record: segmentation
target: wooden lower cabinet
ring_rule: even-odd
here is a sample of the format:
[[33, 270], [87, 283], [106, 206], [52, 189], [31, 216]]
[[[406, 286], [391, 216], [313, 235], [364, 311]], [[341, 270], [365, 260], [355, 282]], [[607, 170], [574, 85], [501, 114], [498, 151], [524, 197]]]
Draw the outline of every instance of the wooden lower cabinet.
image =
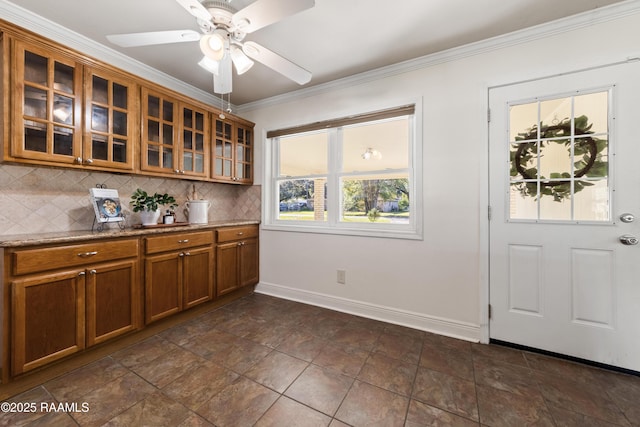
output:
[[232, 227], [225, 229], [217, 230], [216, 268], [217, 278], [216, 283], [217, 295], [220, 296], [233, 291], [241, 287], [246, 286], [255, 285], [259, 279], [259, 275], [258, 226], [243, 226], [241, 227]]
[[212, 244], [213, 240], [211, 231], [207, 232], [189, 233], [158, 237], [150, 237], [146, 239], [146, 253], [176, 248], [180, 249], [145, 256], [145, 320], [147, 324], [209, 300], [213, 298], [214, 278], [214, 256]]
[[[19, 375], [107, 340], [139, 328], [141, 323], [141, 309], [138, 261], [138, 239], [90, 244], [89, 251], [71, 251], [69, 256], [60, 257], [60, 246], [35, 249], [17, 250], [10, 255], [16, 262], [11, 266], [13, 272], [30, 271], [27, 275], [13, 277], [9, 284], [11, 292], [11, 349], [10, 353], [11, 375]], [[99, 260], [113, 258], [124, 258], [64, 269], [56, 269], [58, 265], [78, 264], [78, 259], [86, 260], [93, 258]], [[43, 261], [28, 268], [20, 265], [20, 261], [36, 250]]]
[[85, 310], [84, 279], [77, 270], [40, 276], [12, 282], [12, 350], [11, 357], [12, 375], [20, 374], [77, 352], [85, 347]]
[[137, 260], [130, 260], [126, 261], [110, 263], [86, 270], [85, 275], [86, 341], [88, 347], [137, 329], [140, 324], [140, 304], [138, 266]]
[[0, 250], [0, 263], [5, 264], [1, 282], [4, 294], [2, 350], [2, 381], [6, 381], [114, 338], [143, 328], [145, 323], [151, 323], [235, 290], [258, 283], [258, 225], [249, 225], [116, 239], [91, 240], [68, 244], [37, 245]]

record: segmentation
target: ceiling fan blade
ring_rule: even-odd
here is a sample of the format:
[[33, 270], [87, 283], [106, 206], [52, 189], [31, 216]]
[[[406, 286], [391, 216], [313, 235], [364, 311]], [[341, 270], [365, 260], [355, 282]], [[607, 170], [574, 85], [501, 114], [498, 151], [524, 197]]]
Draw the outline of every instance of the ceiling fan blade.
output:
[[241, 31], [245, 33], [250, 33], [269, 25], [289, 16], [310, 8], [314, 6], [316, 0], [258, 0], [235, 13], [232, 18], [233, 25]]
[[249, 41], [244, 43], [243, 48], [244, 53], [251, 58], [271, 68], [275, 71], [292, 80], [301, 85], [308, 83], [311, 80], [312, 74], [308, 71], [286, 59], [275, 53], [254, 42]]
[[197, 18], [207, 21], [209, 21], [212, 17], [209, 11], [197, 0], [176, 0], [180, 5], [192, 15]]
[[191, 30], [173, 30], [169, 31], [165, 31], [149, 32], [109, 35], [105, 37], [112, 43], [122, 47], [127, 47], [142, 46], [173, 43], [198, 41], [201, 36], [198, 32]]
[[229, 55], [225, 55], [219, 62], [219, 67], [217, 75], [213, 74], [214, 93], [223, 94], [232, 93], [232, 61]]

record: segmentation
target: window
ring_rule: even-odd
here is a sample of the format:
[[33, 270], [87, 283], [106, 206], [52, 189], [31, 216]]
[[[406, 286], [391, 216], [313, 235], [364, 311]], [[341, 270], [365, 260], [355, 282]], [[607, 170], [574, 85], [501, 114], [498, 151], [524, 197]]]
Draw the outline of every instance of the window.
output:
[[418, 220], [420, 216], [416, 172], [416, 121], [415, 106], [404, 107], [267, 133], [269, 158], [267, 172], [268, 189], [265, 193], [265, 227], [270, 228], [305, 231], [392, 237], [419, 238]]
[[533, 100], [509, 105], [509, 151], [511, 164], [509, 182], [510, 209], [508, 217], [512, 220], [605, 222], [610, 220], [609, 150], [610, 90], [590, 92], [579, 92], [574, 95]]

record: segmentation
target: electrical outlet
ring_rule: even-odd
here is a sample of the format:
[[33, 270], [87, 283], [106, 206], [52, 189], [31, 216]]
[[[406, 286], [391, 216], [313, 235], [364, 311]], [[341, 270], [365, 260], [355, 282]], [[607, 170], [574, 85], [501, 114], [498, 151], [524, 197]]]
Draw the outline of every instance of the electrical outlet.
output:
[[346, 270], [337, 270], [337, 283], [342, 284], [346, 284]]

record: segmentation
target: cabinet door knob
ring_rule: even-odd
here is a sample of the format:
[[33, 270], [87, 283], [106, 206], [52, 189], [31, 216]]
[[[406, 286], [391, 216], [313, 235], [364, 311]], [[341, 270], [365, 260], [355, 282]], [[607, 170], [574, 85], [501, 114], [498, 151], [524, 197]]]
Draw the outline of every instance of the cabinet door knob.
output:
[[93, 159], [89, 158], [85, 160], [86, 165], [87, 164], [91, 164], [93, 163]]
[[82, 271], [78, 273], [78, 276], [85, 276], [86, 274], [86, 272]]
[[190, 252], [185, 252], [184, 255], [186, 256], [190, 256]]
[[98, 272], [94, 269], [93, 269], [88, 272], [92, 275], [94, 275]]
[[179, 242], [177, 243], [188, 243], [189, 241], [189, 239], [182, 239], [177, 241]]
[[184, 257], [185, 255], [185, 253], [181, 252], [180, 254], [179, 252], [179, 257]]

